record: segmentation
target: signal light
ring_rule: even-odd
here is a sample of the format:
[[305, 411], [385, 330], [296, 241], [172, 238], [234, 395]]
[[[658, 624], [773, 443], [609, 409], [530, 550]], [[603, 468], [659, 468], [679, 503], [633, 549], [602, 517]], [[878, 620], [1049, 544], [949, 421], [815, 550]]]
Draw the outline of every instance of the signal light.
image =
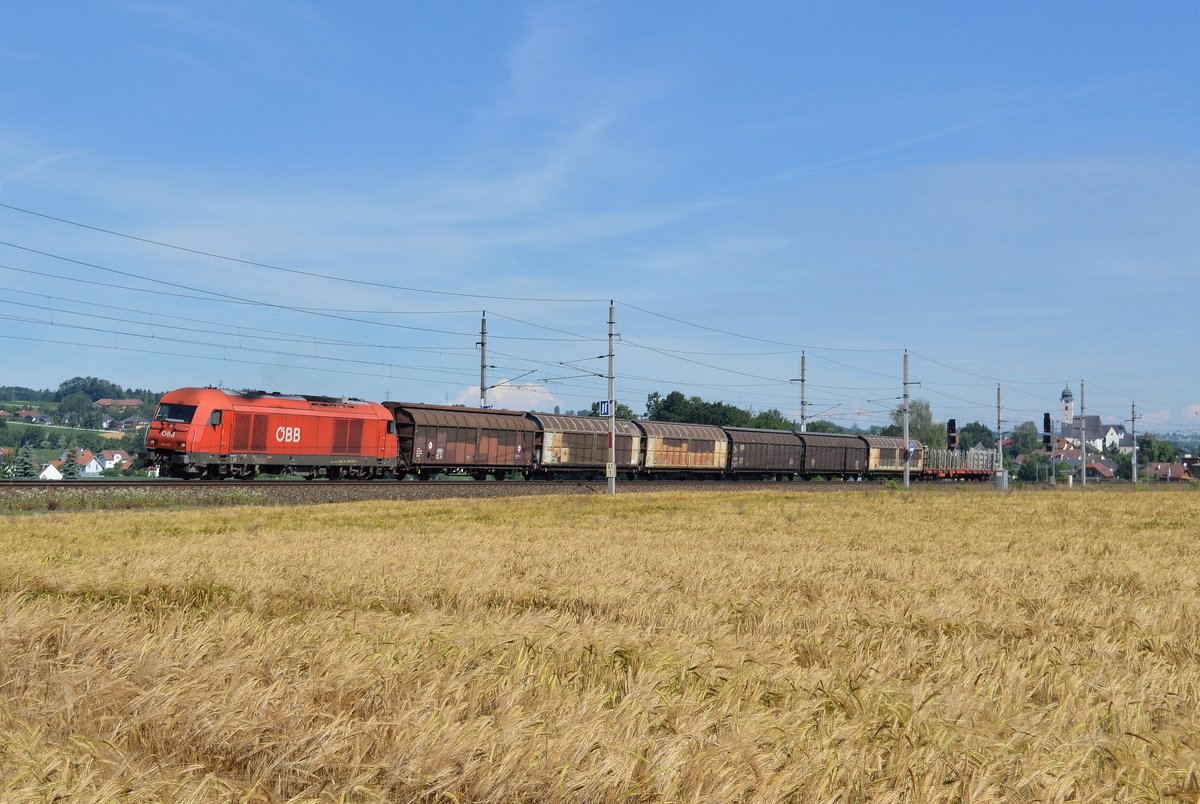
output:
[[1052, 451], [1052, 436], [1051, 438], [1052, 428], [1051, 417], [1048, 412], [1044, 413], [1043, 422], [1043, 446], [1045, 450], [1049, 452]]
[[956, 419], [949, 419], [947, 422], [947, 441], [948, 449], [953, 450], [957, 450], [959, 447], [959, 436], [957, 430], [957, 424]]

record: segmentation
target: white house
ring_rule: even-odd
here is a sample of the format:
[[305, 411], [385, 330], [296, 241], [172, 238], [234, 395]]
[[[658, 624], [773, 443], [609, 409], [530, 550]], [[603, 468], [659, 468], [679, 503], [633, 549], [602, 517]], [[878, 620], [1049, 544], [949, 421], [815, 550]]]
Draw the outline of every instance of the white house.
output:
[[43, 469], [39, 475], [39, 479], [44, 480], [49, 480], [53, 481], [62, 480], [63, 476], [55, 464], [60, 462], [49, 462]]
[[[105, 467], [104, 462], [90, 451], [85, 449], [80, 451], [76, 457], [76, 462], [79, 467], [79, 472], [81, 476], [98, 476]], [[60, 457], [59, 464], [66, 460], [68, 453], [64, 452]]]
[[123, 450], [104, 450], [96, 456], [101, 464], [101, 469], [105, 470], [116, 467], [124, 466], [128, 464], [130, 460], [130, 456]]

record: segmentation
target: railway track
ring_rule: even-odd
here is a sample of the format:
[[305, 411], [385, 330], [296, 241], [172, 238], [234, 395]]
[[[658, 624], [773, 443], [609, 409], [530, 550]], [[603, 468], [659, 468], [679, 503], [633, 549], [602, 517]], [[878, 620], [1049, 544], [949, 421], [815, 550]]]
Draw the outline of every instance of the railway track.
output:
[[[35, 495], [48, 498], [77, 498], [82, 495], [172, 498], [180, 504], [292, 504], [401, 499], [405, 500], [537, 496], [572, 494], [602, 495], [607, 493], [606, 482], [560, 481], [377, 481], [321, 481], [287, 480], [272, 481], [100, 480], [65, 481], [0, 480], [0, 495]], [[781, 482], [693, 481], [629, 481], [618, 483], [618, 494], [672, 491], [715, 493], [771, 488], [782, 491], [833, 492], [857, 489], [878, 488], [878, 482]]]

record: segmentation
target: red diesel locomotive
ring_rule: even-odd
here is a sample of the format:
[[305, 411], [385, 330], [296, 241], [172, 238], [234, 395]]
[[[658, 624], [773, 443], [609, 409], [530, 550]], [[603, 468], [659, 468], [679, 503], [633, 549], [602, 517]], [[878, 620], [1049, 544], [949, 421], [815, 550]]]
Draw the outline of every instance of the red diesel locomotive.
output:
[[314, 477], [370, 479], [394, 470], [398, 446], [395, 422], [390, 412], [381, 405], [361, 400], [255, 392], [232, 393], [212, 388], [184, 388], [164, 394], [149, 429], [146, 444], [150, 459], [167, 476], [181, 478], [252, 478], [259, 473]]

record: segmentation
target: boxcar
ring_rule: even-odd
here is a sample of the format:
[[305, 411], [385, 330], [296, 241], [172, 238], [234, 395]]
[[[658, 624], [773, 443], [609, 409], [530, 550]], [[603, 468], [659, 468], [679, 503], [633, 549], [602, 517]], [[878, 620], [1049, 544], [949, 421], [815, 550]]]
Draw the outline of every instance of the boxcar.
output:
[[804, 463], [803, 457], [804, 445], [796, 433], [789, 431], [725, 427], [729, 442], [729, 473], [735, 477], [771, 477], [792, 479], [803, 469]]
[[[868, 460], [867, 465], [868, 473], [872, 475], [902, 474], [905, 463], [906, 445], [902, 438], [871, 435], [865, 435], [860, 437], [866, 442], [868, 449]], [[920, 450], [918, 449], [909, 463], [910, 471], [920, 471]]]
[[[551, 475], [565, 475], [602, 476], [609, 459], [609, 422], [607, 418], [562, 415], [534, 412], [526, 415], [540, 427], [537, 444], [538, 468], [544, 473]], [[629, 421], [616, 420], [616, 467], [618, 472], [636, 471], [639, 463], [642, 436], [641, 431]]]
[[252, 477], [258, 474], [293, 474], [307, 476], [370, 478], [394, 470], [397, 442], [391, 414], [379, 404], [360, 400], [246, 391], [232, 393], [213, 388], [184, 388], [167, 393], [162, 398], [147, 433], [147, 454], [165, 475], [176, 477]]
[[685, 424], [650, 421], [637, 421], [636, 425], [643, 433], [644, 445], [642, 466], [647, 473], [654, 474], [676, 473], [681, 474], [721, 474], [727, 469], [728, 453], [728, 438], [721, 428], [707, 425]]
[[865, 471], [867, 460], [867, 444], [858, 436], [839, 434], [811, 433], [800, 433], [796, 435], [805, 444], [803, 475], [808, 478], [819, 476], [829, 478], [840, 477], [846, 479], [861, 477]]
[[399, 440], [399, 471], [423, 477], [444, 472], [469, 474], [481, 479], [489, 472], [517, 471], [527, 475], [534, 465], [536, 424], [522, 412], [499, 410], [477, 410], [459, 407], [386, 402], [385, 407], [393, 413]]

